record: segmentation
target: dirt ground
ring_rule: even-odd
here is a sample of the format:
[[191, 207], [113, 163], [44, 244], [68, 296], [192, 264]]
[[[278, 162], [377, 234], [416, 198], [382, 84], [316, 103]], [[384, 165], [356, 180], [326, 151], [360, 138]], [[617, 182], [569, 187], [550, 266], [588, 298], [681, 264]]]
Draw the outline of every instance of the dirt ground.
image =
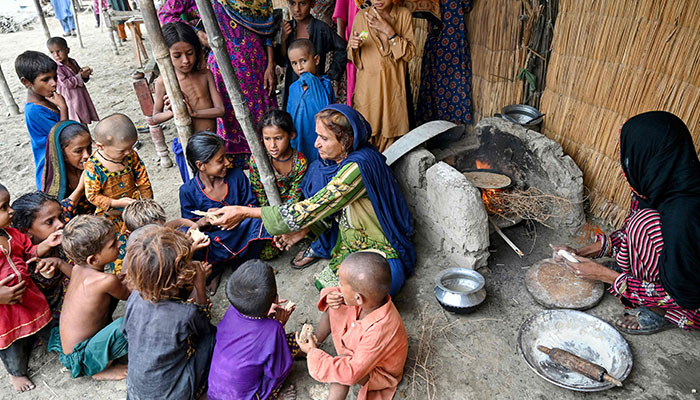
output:
[[[549, 242], [578, 243], [578, 238], [538, 227], [534, 236], [523, 224], [504, 231], [529, 255], [520, 260], [498, 236], [493, 236], [489, 266], [480, 270], [486, 280], [487, 300], [473, 315], [461, 316], [444, 312], [433, 297], [434, 277], [439, 270], [449, 267], [440, 255], [416, 238], [418, 261], [415, 274], [395, 300], [410, 336], [409, 359], [396, 399], [548, 399], [552, 398], [653, 399], [691, 399], [700, 398], [694, 391], [700, 389], [700, 333], [670, 330], [651, 336], [625, 336], [633, 350], [634, 366], [623, 387], [590, 394], [574, 392], [554, 386], [533, 373], [518, 353], [516, 342], [518, 327], [525, 320], [542, 309], [528, 294], [523, 282], [527, 267], [550, 255]], [[95, 72], [88, 87], [99, 114], [105, 116], [113, 112], [126, 113], [137, 123], [144, 123], [132, 87], [130, 73], [137, 68], [130, 39], [116, 57], [110, 49], [106, 33], [96, 29], [91, 14], [81, 14], [80, 21], [86, 47], [81, 49], [76, 38], [70, 38], [71, 54], [83, 66], [91, 66]], [[3, 369], [0, 373], [0, 399], [124, 399], [126, 382], [97, 382], [87, 378], [72, 379], [54, 354], [38, 347], [33, 353], [30, 363], [30, 376], [38, 388], [23, 394], [15, 394]], [[0, 182], [8, 186], [13, 199], [34, 187], [31, 149], [23, 116], [0, 117]], [[318, 293], [312, 283], [312, 275], [324, 265], [320, 262], [305, 271], [293, 271], [288, 266], [290, 255], [285, 255], [272, 263], [279, 271], [277, 276], [280, 295], [298, 303], [297, 309], [287, 325], [288, 330], [299, 329], [304, 322], [316, 322], [320, 314], [315, 309]], [[46, 51], [43, 33], [35, 24], [35, 30], [0, 35], [0, 62], [20, 109], [25, 99], [25, 93], [14, 73], [14, 58], [26, 49]], [[154, 187], [155, 197], [173, 218], [180, 214], [176, 192], [181, 181], [176, 169], [161, 169], [154, 148], [147, 134], [140, 137], [144, 145], [139, 151], [146, 165]], [[307, 376], [305, 361], [296, 361], [289, 381], [297, 386], [299, 399], [324, 399], [328, 389]], [[612, 323], [622, 314], [622, 307], [612, 295], [606, 295], [601, 303], [587, 312]], [[220, 320], [228, 305], [221, 290], [214, 298], [214, 323]], [[53, 34], [60, 34], [58, 22], [52, 18], [47, 21]], [[165, 130], [168, 143], [173, 139], [174, 127]], [[117, 310], [117, 317], [123, 313], [123, 305]], [[325, 349], [332, 352], [332, 345], [326, 343]]]

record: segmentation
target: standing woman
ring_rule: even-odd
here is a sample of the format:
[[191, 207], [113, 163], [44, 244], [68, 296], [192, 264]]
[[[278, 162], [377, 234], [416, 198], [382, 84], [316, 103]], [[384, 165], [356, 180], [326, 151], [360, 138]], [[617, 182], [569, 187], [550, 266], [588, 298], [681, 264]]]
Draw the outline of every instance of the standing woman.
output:
[[421, 79], [416, 115], [417, 123], [421, 124], [434, 120], [445, 120], [460, 124], [472, 124], [471, 58], [466, 25], [466, 14], [470, 12], [472, 7], [472, 0], [440, 0], [441, 12], [441, 26], [437, 26], [430, 32], [425, 44], [422, 66]]
[[[632, 190], [632, 196], [630, 212], [623, 226], [609, 235], [598, 235], [596, 242], [575, 250], [565, 246], [553, 246], [555, 259], [562, 260], [556, 253], [561, 248], [574, 252], [579, 263], [566, 263], [576, 276], [611, 284], [610, 292], [620, 298], [625, 307], [630, 308], [617, 323], [618, 329], [631, 334], [650, 334], [672, 326], [684, 329], [700, 329], [700, 222], [700, 164], [690, 132], [681, 119], [667, 112], [652, 111], [631, 118], [622, 126], [620, 138], [620, 159], [623, 171]], [[616, 258], [618, 270], [610, 269], [585, 257], [596, 257], [611, 256]]]
[[234, 228], [246, 218], [261, 218], [266, 229], [270, 234], [281, 235], [274, 238], [278, 246], [287, 250], [311, 231], [319, 235], [329, 228], [332, 218], [337, 219], [339, 235], [331, 254], [331, 263], [315, 276], [317, 289], [338, 286], [338, 267], [347, 255], [358, 251], [371, 249], [383, 254], [390, 264], [392, 276], [391, 296], [396, 295], [413, 271], [416, 255], [411, 238], [413, 234], [413, 219], [391, 169], [387, 166], [385, 157], [369, 142], [371, 127], [360, 113], [345, 104], [332, 104], [316, 115], [317, 145], [323, 165], [316, 173], [327, 177], [325, 186], [310, 198], [299, 202], [259, 208], [242, 206], [228, 206], [220, 208], [216, 214], [223, 215], [210, 222], [228, 229]]
[[[277, 102], [273, 94], [276, 84], [274, 69], [273, 44], [271, 36], [277, 28], [273, 15], [273, 8], [271, 0], [218, 0], [212, 2], [213, 10], [225, 40], [227, 50], [239, 81], [245, 102], [249, 108], [255, 127], [259, 124], [264, 114], [271, 109], [277, 109]], [[236, 117], [217, 62], [212, 51], [209, 55], [208, 65], [214, 76], [217, 88], [224, 101], [225, 115], [217, 120], [217, 134], [226, 140], [226, 153], [233, 156], [234, 164], [241, 168], [247, 168], [250, 149]], [[195, 0], [166, 0], [159, 11], [159, 19], [162, 24], [181, 21], [182, 15], [191, 15], [196, 9]], [[205, 34], [198, 33], [201, 40]], [[194, 18], [189, 22], [197, 22]]]

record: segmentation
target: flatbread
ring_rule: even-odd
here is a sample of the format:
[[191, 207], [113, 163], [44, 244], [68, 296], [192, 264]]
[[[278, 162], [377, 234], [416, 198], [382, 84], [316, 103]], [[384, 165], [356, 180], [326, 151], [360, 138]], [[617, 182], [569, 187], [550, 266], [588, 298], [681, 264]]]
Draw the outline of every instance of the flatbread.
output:
[[289, 301], [285, 304], [284, 308], [288, 311], [292, 311], [291, 310], [295, 305], [296, 307], [296, 303]]
[[199, 240], [203, 240], [206, 239], [207, 235], [199, 230], [200, 229], [193, 229], [188, 232], [190, 236], [195, 242]]
[[302, 343], [308, 343], [310, 340], [310, 338], [313, 333], [313, 325], [309, 324], [304, 324], [300, 333], [299, 337], [299, 341]]
[[212, 220], [216, 220], [216, 219], [220, 218], [220, 215], [203, 211], [199, 210], [196, 210], [192, 211], [193, 214], [201, 217], [207, 217]]
[[506, 175], [494, 172], [482, 171], [468, 171], [463, 173], [466, 178], [477, 188], [490, 189], [501, 189], [510, 186], [512, 182], [510, 177]]

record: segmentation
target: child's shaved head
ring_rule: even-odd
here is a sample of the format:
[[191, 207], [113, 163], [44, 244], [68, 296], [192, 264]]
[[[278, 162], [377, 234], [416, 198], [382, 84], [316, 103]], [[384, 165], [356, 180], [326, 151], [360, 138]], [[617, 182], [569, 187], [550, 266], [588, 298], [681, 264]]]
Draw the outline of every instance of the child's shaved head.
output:
[[288, 53], [293, 50], [300, 49], [304, 51], [311, 57], [312, 57], [318, 54], [312, 41], [308, 39], [297, 39], [290, 44], [288, 49]]
[[109, 145], [119, 143], [137, 142], [138, 134], [135, 126], [128, 116], [120, 113], [115, 113], [101, 120], [94, 129], [95, 141], [103, 145]]
[[372, 251], [363, 251], [349, 254], [341, 264], [344, 276], [351, 288], [373, 302], [378, 302], [385, 298], [390, 291], [392, 284], [391, 268], [384, 256]]

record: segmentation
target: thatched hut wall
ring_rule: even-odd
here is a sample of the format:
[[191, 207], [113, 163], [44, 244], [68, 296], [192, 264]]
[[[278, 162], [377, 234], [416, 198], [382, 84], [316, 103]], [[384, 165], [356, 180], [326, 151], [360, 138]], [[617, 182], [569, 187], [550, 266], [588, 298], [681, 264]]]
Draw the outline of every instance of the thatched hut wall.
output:
[[619, 167], [619, 129], [626, 119], [641, 112], [652, 110], [666, 110], [674, 113], [684, 120], [694, 135], [696, 146], [700, 143], [700, 13], [700, 2], [693, 0], [653, 1], [631, 0], [600, 0], [593, 2], [574, 0], [560, 0], [545, 90], [540, 107], [543, 112], [547, 113], [543, 133], [560, 142], [584, 172], [584, 182], [590, 191], [592, 214], [617, 225], [625, 218], [629, 205], [629, 187]]
[[521, 0], [476, 0], [467, 18], [468, 39], [470, 44], [472, 64], [472, 84], [473, 120], [477, 123], [483, 116], [490, 116], [500, 111], [504, 105], [522, 102], [523, 83], [515, 79], [521, 63], [524, 59], [520, 48], [521, 32], [523, 24], [519, 18], [522, 12], [523, 4]]

